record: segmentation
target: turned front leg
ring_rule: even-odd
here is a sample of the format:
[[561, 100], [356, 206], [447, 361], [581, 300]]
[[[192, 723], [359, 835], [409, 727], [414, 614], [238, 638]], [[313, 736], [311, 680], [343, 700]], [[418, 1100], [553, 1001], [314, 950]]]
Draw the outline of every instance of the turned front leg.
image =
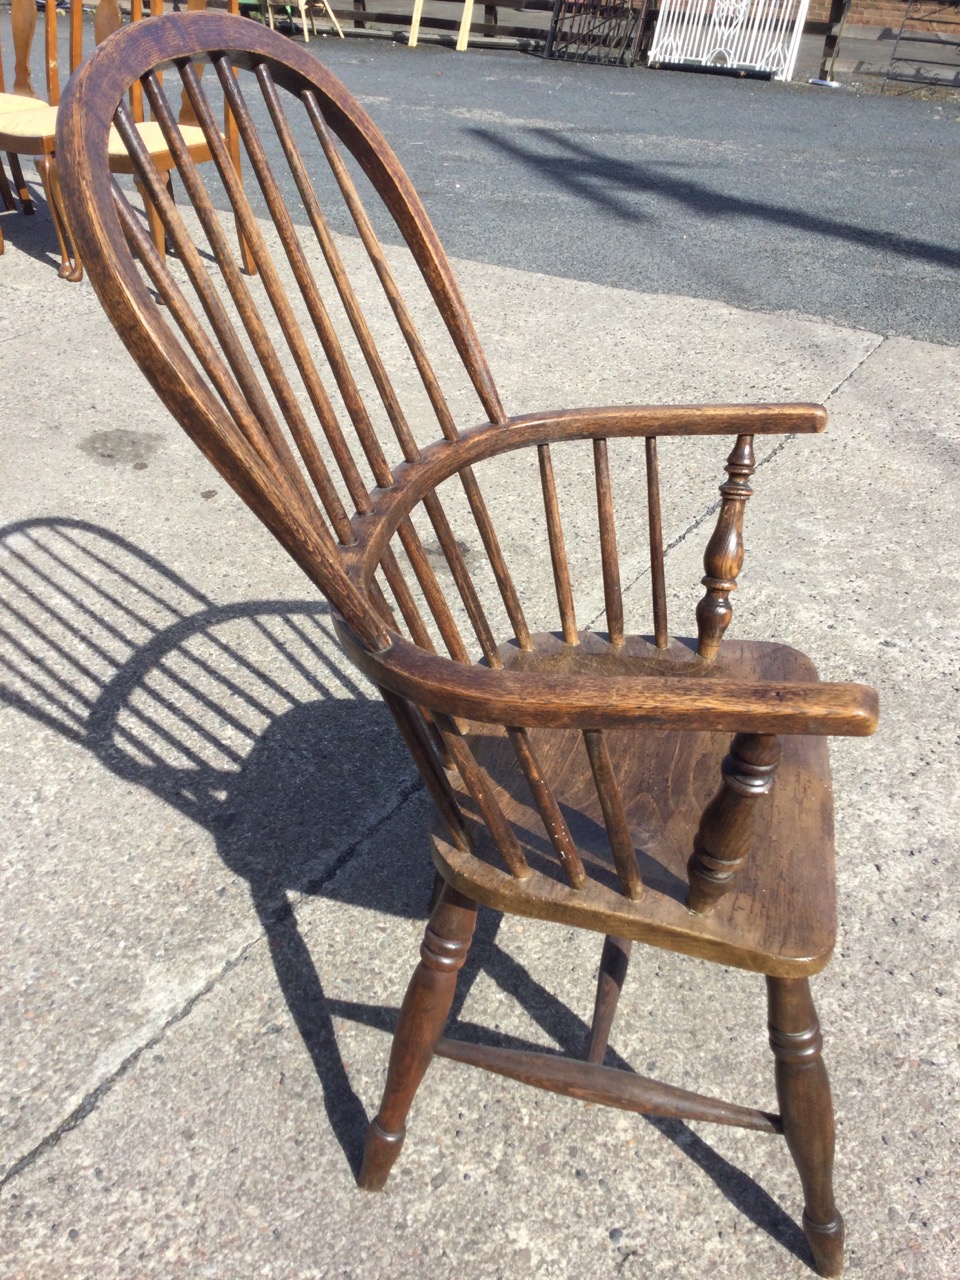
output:
[[378, 1115], [369, 1125], [359, 1183], [361, 1189], [382, 1190], [403, 1143], [407, 1113], [432, 1057], [450, 1011], [456, 988], [457, 976], [467, 957], [475, 925], [477, 905], [445, 884], [432, 911], [421, 948], [421, 960], [411, 980], [400, 1013], [391, 1052], [386, 1084]]
[[696, 608], [698, 632], [698, 655], [711, 662], [716, 656], [724, 633], [732, 617], [732, 608], [729, 598], [736, 585], [736, 580], [742, 566], [744, 556], [742, 532], [745, 503], [753, 495], [749, 480], [755, 469], [752, 435], [740, 435], [727, 461], [725, 469], [729, 478], [720, 488], [722, 501], [716, 527], [706, 547], [703, 561], [705, 573], [701, 583], [708, 589]]
[[820, 1275], [837, 1278], [843, 1270], [844, 1222], [836, 1207], [833, 1189], [835, 1126], [829, 1082], [822, 1056], [822, 1035], [807, 980], [767, 977], [770, 1043], [776, 1059], [776, 1087], [785, 1139], [800, 1176], [805, 1204], [802, 1225]]
[[688, 865], [689, 891], [688, 903], [690, 910], [699, 914], [710, 914], [719, 899], [730, 889], [742, 863], [752, 848], [762, 797], [771, 790], [780, 756], [779, 738], [770, 735], [736, 734], [722, 765], [722, 783], [719, 791], [703, 812]]

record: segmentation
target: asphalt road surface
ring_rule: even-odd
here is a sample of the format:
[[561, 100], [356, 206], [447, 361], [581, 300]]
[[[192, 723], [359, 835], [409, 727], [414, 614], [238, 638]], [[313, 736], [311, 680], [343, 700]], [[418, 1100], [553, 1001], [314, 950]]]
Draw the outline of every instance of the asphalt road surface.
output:
[[[747, 309], [800, 312], [877, 332], [957, 345], [960, 338], [960, 94], [932, 101], [687, 73], [563, 64], [516, 52], [467, 51], [424, 45], [413, 51], [389, 40], [313, 40], [308, 47], [361, 98], [408, 170], [450, 255], [636, 290], [721, 300]], [[42, 86], [42, 39], [34, 41], [34, 81]], [[0, 28], [9, 49], [9, 14], [3, 9]]]
[[806, 313], [878, 332], [956, 344], [960, 335], [960, 98], [929, 101], [683, 73], [567, 65], [521, 54], [422, 47], [415, 51], [388, 42], [324, 40], [309, 46], [361, 98], [410, 173], [451, 255], [632, 289], [716, 299], [749, 309]]

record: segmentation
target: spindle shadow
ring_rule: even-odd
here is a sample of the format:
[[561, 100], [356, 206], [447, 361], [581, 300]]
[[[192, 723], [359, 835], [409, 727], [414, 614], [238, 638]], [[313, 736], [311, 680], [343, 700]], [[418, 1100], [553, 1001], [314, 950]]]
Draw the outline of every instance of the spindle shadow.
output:
[[[420, 786], [385, 706], [338, 658], [325, 602], [258, 599], [219, 606], [159, 561], [104, 527], [77, 520], [42, 517], [0, 528], [0, 699], [89, 751], [112, 774], [143, 787], [210, 832], [225, 866], [247, 882], [278, 983], [318, 1075], [331, 1128], [356, 1174], [368, 1117], [341, 1064], [333, 1018], [347, 1018], [390, 1033], [397, 1010], [327, 997], [293, 909], [303, 896], [317, 894], [357, 907], [413, 918], [424, 916], [432, 877], [425, 843], [407, 859], [384, 859], [382, 876], [354, 858], [361, 846]], [[497, 943], [498, 914], [484, 911], [453, 1005], [452, 1035], [490, 1039], [489, 1033], [459, 1018], [475, 978], [483, 971], [567, 1052], [581, 1052], [588, 1027]], [[651, 1121], [709, 1175], [727, 1198], [786, 1247], [804, 1257], [804, 1237], [766, 1193], [678, 1122]], [[629, 1065], [610, 1050], [608, 1062]]]

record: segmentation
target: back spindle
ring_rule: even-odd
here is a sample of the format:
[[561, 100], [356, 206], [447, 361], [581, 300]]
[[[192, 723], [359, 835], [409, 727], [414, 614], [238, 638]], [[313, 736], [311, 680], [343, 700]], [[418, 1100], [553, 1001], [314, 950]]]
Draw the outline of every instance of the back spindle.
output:
[[522, 728], [512, 727], [507, 729], [509, 738], [549, 838], [561, 865], [572, 887], [579, 890], [585, 886], [587, 879], [583, 864], [559, 805], [543, 775], [526, 730]]
[[608, 632], [611, 645], [618, 647], [624, 644], [624, 625], [623, 606], [608, 452], [606, 439], [598, 438], [593, 441], [600, 538], [603, 585]]
[[448, 752], [493, 839], [509, 873], [517, 879], [528, 879], [531, 871], [515, 833], [491, 789], [487, 776], [474, 757], [471, 749], [454, 718], [434, 711], [432, 718], [442, 736]]
[[538, 445], [540, 474], [547, 524], [548, 537], [563, 638], [566, 644], [573, 645], [580, 643], [575, 616], [573, 596], [552, 462], [549, 444]]
[[744, 556], [742, 532], [745, 505], [753, 491], [748, 481], [755, 469], [753, 435], [739, 435], [725, 467], [729, 479], [720, 486], [722, 501], [717, 524], [704, 553], [705, 574], [701, 583], [708, 589], [696, 608], [698, 631], [698, 655], [710, 662], [716, 657], [724, 633], [733, 615], [729, 597], [736, 586], [736, 579], [742, 566]]
[[668, 630], [664, 562], [664, 557], [657, 448], [657, 440], [654, 435], [645, 439], [648, 516], [651, 571], [651, 584], [655, 642], [658, 649], [668, 648]]
[[599, 730], [584, 730], [583, 735], [619, 882], [625, 896], [637, 902], [643, 897], [644, 889], [637, 865], [633, 842], [620, 788], [615, 773], [603, 731]]

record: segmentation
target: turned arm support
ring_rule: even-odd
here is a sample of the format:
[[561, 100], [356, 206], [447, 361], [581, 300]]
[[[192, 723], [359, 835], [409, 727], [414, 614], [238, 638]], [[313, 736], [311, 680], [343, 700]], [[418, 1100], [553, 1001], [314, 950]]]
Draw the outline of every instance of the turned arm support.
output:
[[746, 503], [753, 494], [749, 481], [755, 469], [755, 460], [752, 435], [740, 434], [725, 466], [728, 478], [720, 487], [721, 505], [716, 526], [706, 548], [703, 561], [705, 572], [702, 583], [707, 589], [696, 610], [698, 633], [698, 655], [711, 662], [717, 655], [723, 635], [732, 618], [732, 608], [729, 597], [736, 588], [736, 581], [744, 560], [743, 522]]
[[764, 797], [772, 790], [781, 754], [780, 740], [776, 735], [739, 733], [733, 737], [730, 749], [721, 766], [722, 780], [719, 790], [703, 812], [688, 865], [689, 890], [688, 907], [697, 914], [710, 914], [718, 901], [732, 886], [741, 865], [752, 850], [757, 823]]

